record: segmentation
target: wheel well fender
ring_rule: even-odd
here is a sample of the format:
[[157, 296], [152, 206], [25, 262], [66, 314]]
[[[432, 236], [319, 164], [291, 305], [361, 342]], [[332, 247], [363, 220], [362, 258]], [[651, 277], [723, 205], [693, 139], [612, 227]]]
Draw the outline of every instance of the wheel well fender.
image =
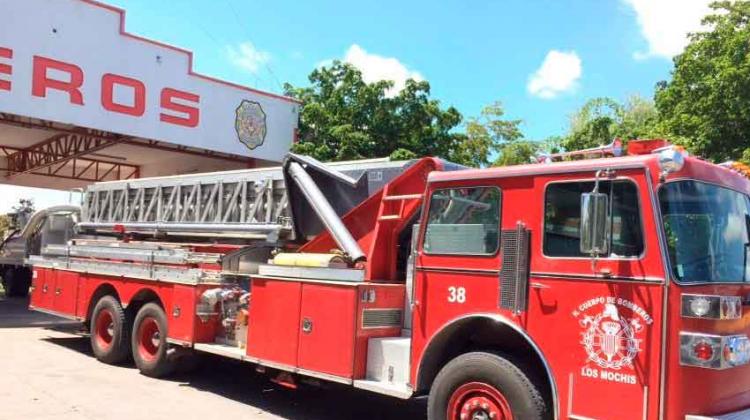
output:
[[92, 294], [89, 302], [84, 322], [87, 326], [91, 319], [93, 311], [96, 305], [101, 298], [108, 295], [113, 296], [119, 303], [120, 299], [119, 294], [116, 289], [112, 284], [108, 283], [103, 283], [98, 286]]
[[123, 303], [123, 306], [127, 312], [134, 316], [143, 305], [153, 302], [158, 304], [163, 310], [165, 308], [163, 303], [157, 292], [150, 288], [144, 287], [136, 292], [129, 300], [127, 303]]
[[422, 354], [417, 371], [415, 388], [418, 393], [427, 393], [440, 369], [452, 359], [462, 354], [473, 351], [499, 352], [512, 357], [523, 365], [523, 370], [528, 370], [541, 385], [545, 387], [542, 391], [551, 401], [554, 413], [554, 418], [558, 418], [558, 396], [555, 380], [547, 360], [539, 347], [528, 334], [510, 320], [498, 314], [471, 314], [456, 319], [448, 323], [432, 336]]

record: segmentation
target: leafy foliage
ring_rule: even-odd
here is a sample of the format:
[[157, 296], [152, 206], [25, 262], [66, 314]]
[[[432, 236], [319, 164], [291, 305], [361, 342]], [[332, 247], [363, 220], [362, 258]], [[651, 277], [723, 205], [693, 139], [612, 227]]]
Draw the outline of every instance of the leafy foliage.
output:
[[453, 150], [464, 140], [464, 136], [453, 131], [462, 122], [462, 116], [454, 107], [442, 108], [440, 102], [430, 98], [430, 86], [428, 82], [408, 80], [404, 89], [393, 96], [389, 95], [393, 86], [392, 81], [365, 82], [360, 71], [351, 65], [336, 61], [332, 65], [316, 69], [309, 75], [310, 87], [297, 88], [287, 83], [285, 87], [286, 94], [301, 100], [303, 104], [300, 115], [299, 142], [292, 147], [294, 152], [310, 155], [323, 161], [344, 160], [388, 156], [395, 153], [397, 157], [425, 156], [429, 155], [450, 158]]
[[[470, 118], [465, 125], [465, 138], [452, 153], [452, 158], [456, 161], [477, 167], [482, 166], [487, 166], [491, 155], [499, 153], [500, 159], [504, 156], [507, 161], [517, 161], [524, 151], [522, 144], [530, 143], [518, 141], [524, 137], [519, 128], [522, 120], [508, 120], [504, 118], [505, 113], [501, 102], [496, 102], [485, 107], [478, 118]], [[504, 163], [496, 161], [495, 165]], [[524, 162], [528, 162], [527, 158]]]
[[715, 161], [743, 158], [750, 160], [750, 1], [721, 1], [711, 4], [714, 12], [702, 21], [712, 30], [691, 35], [691, 41], [683, 53], [675, 57], [672, 79], [658, 83], [654, 101], [661, 117], [659, 130], [673, 134], [672, 139], [686, 146], [692, 151]]
[[23, 227], [35, 210], [33, 199], [20, 199], [18, 203], [12, 207], [12, 211], [8, 214], [0, 215], [0, 239], [4, 238], [14, 230], [23, 228]]
[[408, 80], [404, 89], [394, 94], [392, 81], [365, 83], [358, 68], [337, 61], [332, 64], [314, 70], [309, 76], [310, 86], [300, 88], [285, 84], [286, 94], [301, 100], [303, 104], [300, 115], [299, 140], [292, 148], [294, 152], [309, 155], [324, 161], [345, 160], [389, 156], [393, 159], [410, 159], [423, 156], [435, 156], [469, 166], [485, 166], [491, 164], [491, 157], [499, 154], [508, 157], [517, 150], [527, 150], [517, 141], [523, 137], [519, 127], [522, 121], [506, 119], [502, 103], [496, 102], [484, 108], [479, 117], [468, 119], [460, 131], [463, 117], [454, 107], [443, 108], [439, 101], [430, 98], [429, 82]]
[[658, 131], [656, 125], [658, 121], [658, 114], [653, 102], [638, 96], [631, 96], [623, 104], [611, 98], [605, 97], [595, 98], [588, 101], [576, 112], [571, 116], [569, 133], [561, 139], [561, 146], [567, 150], [578, 150], [608, 144], [615, 138], [620, 138], [625, 141], [632, 139], [658, 136]]

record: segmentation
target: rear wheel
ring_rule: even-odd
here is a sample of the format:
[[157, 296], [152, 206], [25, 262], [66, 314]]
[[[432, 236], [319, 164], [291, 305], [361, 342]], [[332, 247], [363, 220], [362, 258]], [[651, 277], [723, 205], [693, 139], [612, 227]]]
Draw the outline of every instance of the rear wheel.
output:
[[128, 359], [129, 355], [129, 325], [126, 314], [119, 302], [112, 296], [104, 296], [97, 303], [92, 313], [90, 324], [90, 339], [93, 352], [96, 358], [104, 363], [113, 364], [121, 363]]
[[142, 374], [152, 377], [162, 377], [171, 373], [174, 369], [174, 363], [168, 355], [167, 330], [167, 318], [162, 308], [157, 303], [147, 303], [138, 311], [133, 326], [131, 345], [134, 361]]
[[547, 418], [548, 408], [539, 387], [515, 365], [507, 359], [495, 354], [480, 352], [472, 352], [460, 356], [448, 363], [438, 374], [433, 384], [428, 401], [428, 419], [433, 420], [506, 420], [519, 419], [541, 420]]

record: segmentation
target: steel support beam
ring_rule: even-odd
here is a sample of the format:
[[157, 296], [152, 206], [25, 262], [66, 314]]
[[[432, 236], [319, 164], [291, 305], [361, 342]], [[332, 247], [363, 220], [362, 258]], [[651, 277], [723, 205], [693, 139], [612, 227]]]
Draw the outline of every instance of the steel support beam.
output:
[[7, 156], [7, 168], [12, 175], [35, 172], [55, 166], [60, 169], [61, 165], [90, 153], [98, 151], [118, 143], [121, 139], [117, 138], [112, 139], [89, 135], [63, 133], [51, 137], [41, 142], [15, 152]]
[[[73, 158], [65, 160], [36, 169], [30, 169], [21, 173], [75, 180], [91, 182], [95, 182], [107, 180], [117, 180], [134, 179], [140, 177], [140, 166], [105, 161], [83, 157], [84, 158]], [[23, 149], [0, 145], [0, 154], [9, 157], [23, 151]], [[19, 173], [7, 166], [0, 168], [0, 171], [6, 171], [6, 178]]]
[[[211, 158], [237, 163], [242, 163], [251, 167], [255, 166], [255, 159], [249, 157], [245, 157], [203, 149], [189, 148], [185, 146], [171, 144], [155, 140], [131, 138], [119, 138], [120, 143], [140, 147]], [[94, 136], [104, 139], [117, 139], [120, 137], [113, 133], [104, 131], [87, 129], [80, 127], [75, 127], [65, 126], [47, 121], [28, 118], [22, 118], [14, 114], [0, 113], [0, 123], [23, 128], [48, 130], [53, 132]]]

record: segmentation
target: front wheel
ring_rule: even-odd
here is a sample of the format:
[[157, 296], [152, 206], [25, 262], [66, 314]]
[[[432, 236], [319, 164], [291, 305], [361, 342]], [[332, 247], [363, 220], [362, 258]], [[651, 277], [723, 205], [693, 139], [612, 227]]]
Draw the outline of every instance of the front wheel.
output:
[[162, 308], [157, 303], [146, 303], [138, 312], [134, 321], [131, 342], [132, 354], [136, 365], [142, 374], [152, 377], [162, 377], [172, 373], [174, 366], [172, 358], [168, 357], [167, 328], [167, 317]]
[[459, 356], [447, 364], [437, 375], [429, 395], [428, 404], [428, 419], [433, 420], [508, 420], [517, 419], [542, 420], [548, 416], [548, 406], [538, 386], [514, 364], [505, 358], [495, 354], [480, 352], [472, 352]]

